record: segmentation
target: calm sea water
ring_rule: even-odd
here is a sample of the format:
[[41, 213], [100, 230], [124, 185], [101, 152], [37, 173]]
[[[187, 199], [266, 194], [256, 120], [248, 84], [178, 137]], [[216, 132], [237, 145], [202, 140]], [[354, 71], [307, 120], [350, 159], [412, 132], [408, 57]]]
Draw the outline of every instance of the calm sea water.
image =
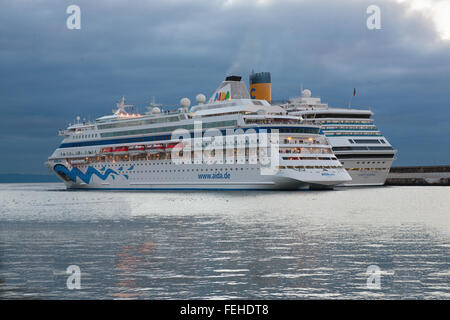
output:
[[[345, 189], [317, 192], [138, 192], [66, 191], [61, 184], [0, 184], [0, 298], [61, 299], [112, 299], [116, 298], [149, 299], [324, 299], [398, 299], [450, 299], [450, 187], [388, 187]], [[76, 264], [81, 270], [81, 289], [68, 290], [66, 268]], [[381, 276], [378, 289], [367, 286], [369, 265], [379, 266]]]

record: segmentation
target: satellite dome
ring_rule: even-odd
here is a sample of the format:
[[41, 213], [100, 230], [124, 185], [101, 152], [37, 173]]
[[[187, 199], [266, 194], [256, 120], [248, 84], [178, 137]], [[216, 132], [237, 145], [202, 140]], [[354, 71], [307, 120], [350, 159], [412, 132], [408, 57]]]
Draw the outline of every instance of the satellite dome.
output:
[[152, 108], [152, 113], [155, 114], [160, 114], [161, 112], [160, 108], [156, 107]]
[[180, 105], [184, 108], [188, 108], [190, 105], [191, 104], [190, 99], [186, 98], [182, 98], [180, 101]]
[[310, 90], [308, 89], [304, 89], [302, 92], [302, 97], [308, 98], [311, 97], [312, 94]]
[[199, 94], [196, 96], [196, 100], [198, 104], [203, 104], [206, 100], [206, 96], [203, 94]]

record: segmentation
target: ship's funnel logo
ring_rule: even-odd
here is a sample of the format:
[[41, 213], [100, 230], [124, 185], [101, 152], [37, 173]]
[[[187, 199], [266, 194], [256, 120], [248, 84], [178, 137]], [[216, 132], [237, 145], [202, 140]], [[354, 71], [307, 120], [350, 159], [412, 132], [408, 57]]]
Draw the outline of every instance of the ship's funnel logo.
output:
[[230, 100], [231, 98], [231, 86], [228, 84], [217, 90], [214, 96], [214, 102], [217, 101], [221, 101]]
[[215, 96], [214, 101], [221, 101], [230, 100], [231, 98], [230, 92], [228, 91], [224, 92], [217, 92]]

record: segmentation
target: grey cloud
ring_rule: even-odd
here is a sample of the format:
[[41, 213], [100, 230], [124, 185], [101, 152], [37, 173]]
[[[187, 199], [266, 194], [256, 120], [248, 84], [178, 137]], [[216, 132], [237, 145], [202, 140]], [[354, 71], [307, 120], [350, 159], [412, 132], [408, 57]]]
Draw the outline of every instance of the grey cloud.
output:
[[[3, 2], [0, 14], [0, 94], [2, 101], [0, 124], [0, 147], [7, 153], [20, 152], [8, 142], [14, 137], [20, 138], [25, 151], [31, 144], [38, 146], [35, 157], [44, 160], [55, 144], [56, 129], [64, 126], [77, 115], [94, 118], [110, 111], [122, 94], [143, 111], [153, 95], [159, 101], [174, 108], [184, 95], [193, 99], [199, 91], [209, 96], [227, 73], [239, 73], [246, 78], [251, 70], [272, 72], [274, 99], [281, 99], [297, 95], [301, 82], [334, 106], [345, 106], [354, 87], [359, 89], [353, 104], [369, 105], [376, 113], [378, 124], [392, 142], [402, 151], [397, 163], [414, 163], [424, 152], [411, 147], [405, 137], [409, 135], [410, 140], [429, 141], [448, 132], [449, 109], [450, 41], [439, 41], [431, 21], [419, 12], [408, 12], [405, 6], [390, 0], [376, 1], [382, 11], [382, 30], [369, 31], [366, 27], [366, 9], [373, 1], [328, 0], [274, 1], [259, 6], [247, 1], [238, 1], [227, 7], [224, 1], [120, 1], [116, 0], [78, 1], [82, 11], [82, 30], [67, 30], [65, 9], [72, 1], [10, 1]], [[1, 160], [7, 170], [26, 172], [25, 162], [14, 162], [12, 156]], [[433, 159], [448, 160], [450, 151], [442, 150]], [[422, 143], [422, 147], [431, 152], [438, 145]], [[26, 138], [39, 137], [38, 141]]]

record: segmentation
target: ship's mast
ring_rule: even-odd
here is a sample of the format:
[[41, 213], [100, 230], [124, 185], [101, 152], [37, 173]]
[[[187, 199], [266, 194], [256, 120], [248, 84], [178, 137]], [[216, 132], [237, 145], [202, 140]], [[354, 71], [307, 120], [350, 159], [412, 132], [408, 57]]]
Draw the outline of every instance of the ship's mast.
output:
[[124, 109], [128, 107], [133, 107], [133, 105], [129, 105], [125, 104], [125, 98], [126, 97], [122, 96], [121, 101], [116, 103], [117, 109], [115, 110], [113, 110], [114, 115], [128, 114], [126, 113], [128, 112]]

